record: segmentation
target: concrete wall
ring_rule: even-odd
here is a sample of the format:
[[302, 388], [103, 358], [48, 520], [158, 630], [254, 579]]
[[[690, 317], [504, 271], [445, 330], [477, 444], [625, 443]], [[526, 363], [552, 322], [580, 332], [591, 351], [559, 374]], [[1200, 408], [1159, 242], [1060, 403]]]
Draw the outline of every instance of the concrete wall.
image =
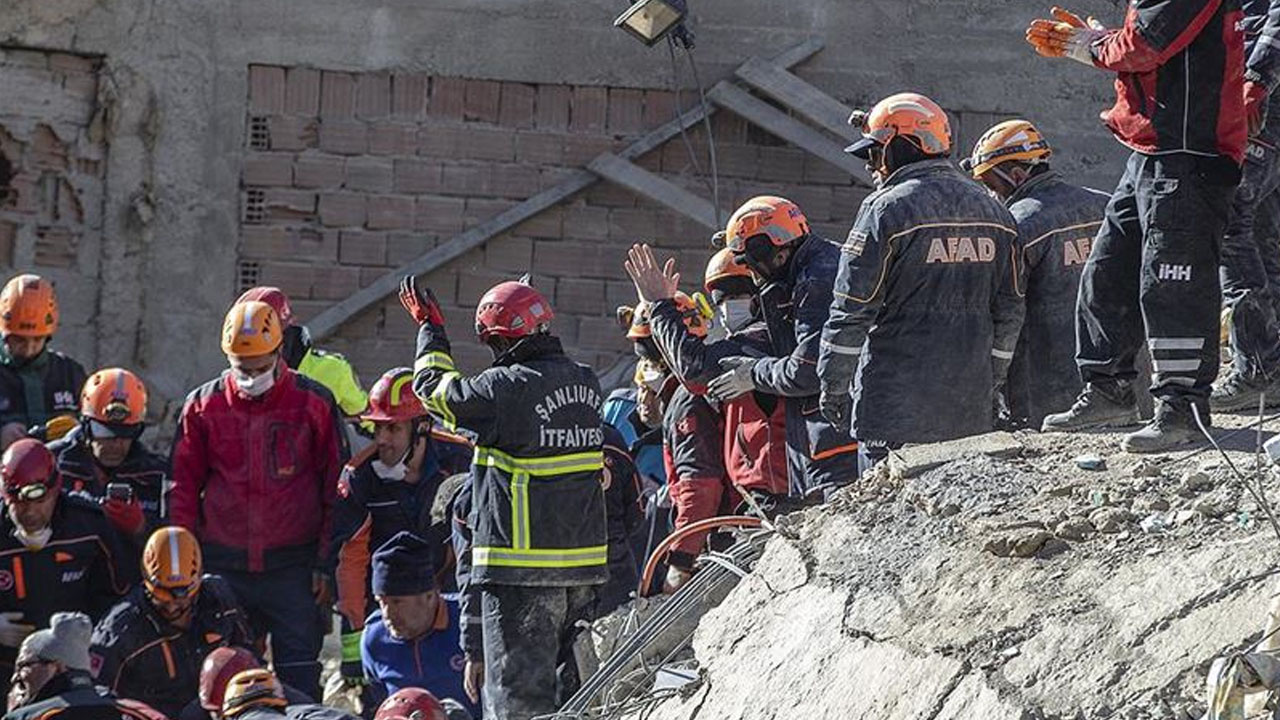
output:
[[[672, 71], [664, 48], [645, 49], [609, 26], [622, 3], [574, 0], [394, 0], [354, 3], [335, 0], [168, 0], [44, 0], [10, 4], [0, 16], [0, 44], [101, 55], [99, 101], [107, 152], [97, 275], [101, 280], [95, 303], [77, 294], [75, 301], [100, 308], [93, 329], [64, 340], [89, 364], [123, 363], [138, 368], [159, 400], [172, 402], [222, 364], [216, 345], [219, 319], [237, 290], [238, 245], [241, 237], [241, 174], [245, 171], [250, 64], [358, 72], [403, 71], [455, 78], [644, 89], [669, 89]], [[1021, 39], [1027, 20], [1048, 8], [1009, 0], [928, 0], [904, 3], [879, 0], [804, 0], [783, 4], [761, 0], [692, 0], [700, 72], [709, 85], [750, 55], [768, 54], [815, 34], [826, 41], [826, 50], [797, 69], [797, 74], [845, 101], [863, 103], [906, 88], [927, 92], [948, 108], [979, 118], [1022, 113], [1039, 122], [1063, 156], [1063, 167], [1104, 188], [1114, 182], [1124, 155], [1099, 127], [1096, 114], [1110, 99], [1107, 75], [1035, 56]], [[1079, 7], [1116, 23], [1123, 8], [1095, 0]], [[969, 142], [982, 128], [960, 127], [962, 139]]]

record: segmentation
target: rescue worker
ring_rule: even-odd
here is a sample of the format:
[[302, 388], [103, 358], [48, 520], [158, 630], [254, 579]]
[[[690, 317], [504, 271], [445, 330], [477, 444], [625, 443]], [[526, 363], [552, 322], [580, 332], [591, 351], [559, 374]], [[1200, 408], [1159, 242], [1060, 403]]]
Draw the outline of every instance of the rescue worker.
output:
[[1121, 445], [1128, 452], [1158, 452], [1203, 441], [1199, 425], [1210, 426], [1208, 399], [1219, 364], [1219, 242], [1224, 235], [1232, 196], [1239, 179], [1247, 136], [1242, 66], [1243, 44], [1237, 0], [1133, 0], [1121, 29], [1109, 30], [1057, 8], [1052, 19], [1035, 19], [1027, 30], [1027, 39], [1041, 55], [1068, 58], [1116, 74], [1117, 103], [1102, 118], [1118, 140], [1132, 151], [1083, 271], [1077, 314], [1077, 362], [1086, 387], [1070, 410], [1046, 417], [1044, 429], [1071, 431], [1136, 421], [1135, 359], [1145, 337], [1152, 356], [1155, 415], [1145, 427], [1126, 436]]
[[192, 530], [201, 543], [206, 568], [228, 581], [258, 634], [270, 633], [273, 662], [286, 683], [313, 697], [319, 696], [321, 619], [328, 619], [333, 570], [329, 542], [337, 480], [347, 454], [339, 413], [328, 390], [288, 368], [280, 359], [282, 339], [279, 319], [268, 304], [252, 301], [235, 305], [226, 316], [221, 345], [231, 368], [189, 394], [182, 410], [172, 452], [174, 484], [170, 496], [170, 522]]
[[[361, 680], [359, 642], [365, 618], [374, 608], [368, 585], [370, 553], [402, 530], [429, 535], [436, 492], [447, 477], [469, 470], [471, 445], [463, 438], [435, 430], [421, 402], [413, 392], [413, 371], [405, 366], [386, 371], [373, 386], [368, 405], [360, 419], [374, 426], [374, 443], [359, 454], [344, 468], [339, 484], [334, 519], [334, 551], [338, 559], [337, 592], [339, 613], [343, 616], [343, 671], [352, 686]], [[444, 544], [438, 544], [432, 560], [434, 567], [445, 568]]]
[[472, 495], [473, 539], [471, 581], [481, 589], [486, 717], [521, 720], [556, 710], [556, 660], [573, 639], [576, 621], [591, 615], [595, 587], [607, 581], [607, 539], [604, 494], [600, 480], [603, 467], [600, 384], [592, 370], [569, 359], [549, 327], [554, 311], [540, 292], [521, 282], [502, 282], [481, 296], [474, 324], [480, 340], [493, 351], [494, 366], [474, 377], [464, 377], [455, 369], [439, 306], [430, 293], [419, 293], [411, 276], [402, 282], [401, 303], [420, 326], [414, 388], [433, 416], [448, 429], [464, 428], [476, 437]]
[[17, 669], [13, 678], [15, 688], [5, 720], [154, 720], [164, 720], [164, 716], [134, 699], [122, 700], [103, 687], [96, 686], [90, 672], [91, 661], [89, 650], [92, 623], [88, 616], [78, 612], [60, 612], [51, 616], [49, 628], [35, 632], [25, 640], [19, 652]]
[[[147, 391], [141, 380], [130, 371], [119, 367], [96, 371], [83, 386], [80, 402], [80, 423], [68, 435], [48, 445], [68, 491], [82, 494], [101, 503], [105, 514], [118, 530], [141, 545], [147, 532], [162, 525], [167, 514], [167, 493], [170, 485], [168, 459], [149, 450], [140, 440], [145, 427]], [[127, 497], [117, 495], [127, 488]]]
[[1280, 325], [1275, 305], [1280, 299], [1280, 247], [1273, 228], [1277, 220], [1275, 202], [1280, 196], [1280, 96], [1272, 92], [1280, 81], [1280, 56], [1273, 40], [1280, 35], [1280, 4], [1264, 0], [1243, 0], [1245, 43], [1245, 76], [1243, 101], [1249, 137], [1244, 160], [1242, 178], [1231, 202], [1231, 213], [1222, 242], [1220, 274], [1224, 304], [1230, 311], [1230, 331], [1231, 365], [1209, 396], [1212, 411], [1257, 410], [1259, 396], [1265, 391], [1269, 407], [1280, 401]]
[[56, 439], [74, 426], [80, 392], [86, 378], [86, 371], [77, 361], [49, 348], [50, 339], [58, 330], [59, 310], [53, 286], [48, 280], [33, 274], [23, 274], [10, 279], [0, 293], [0, 380], [0, 451], [38, 426], [44, 427], [45, 440]]
[[820, 335], [831, 305], [831, 290], [839, 263], [839, 245], [812, 233], [801, 209], [791, 201], [775, 196], [756, 196], [735, 210], [726, 225], [725, 245], [738, 261], [749, 269], [758, 286], [757, 307], [765, 323], [772, 346], [770, 355], [762, 358], [740, 357], [720, 361], [727, 370], [709, 383], [708, 395], [724, 403], [754, 390], [784, 398], [791, 495], [798, 498], [810, 495], [819, 497], [857, 478], [857, 443], [818, 411], [819, 378], [816, 369]]
[[270, 305], [277, 315], [284, 330], [281, 357], [288, 367], [295, 369], [298, 373], [319, 383], [330, 391], [344, 416], [350, 418], [360, 415], [368, 405], [368, 396], [363, 389], [358, 376], [350, 362], [339, 353], [314, 347], [308, 329], [303, 325], [296, 323], [288, 297], [280, 288], [268, 286], [257, 286], [246, 291], [236, 300], [237, 304], [249, 301], [259, 301]]
[[6, 693], [17, 651], [23, 639], [35, 629], [46, 626], [56, 611], [80, 611], [99, 619], [124, 593], [136, 573], [136, 566], [127, 567], [117, 539], [117, 535], [95, 503], [61, 492], [62, 484], [50, 451], [35, 439], [23, 438], [12, 444], [0, 458], [0, 494], [5, 505], [0, 521], [0, 683]]
[[1004, 382], [1021, 327], [1024, 305], [1018, 286], [1016, 225], [1008, 210], [950, 164], [951, 134], [946, 113], [929, 98], [915, 93], [900, 93], [881, 100], [871, 109], [862, 128], [863, 137], [847, 150], [865, 161], [879, 188], [864, 200], [845, 243], [828, 321], [822, 332], [818, 362], [823, 414], [837, 425], [850, 426], [860, 442], [863, 465], [868, 468], [901, 443], [940, 441], [988, 431], [993, 427], [994, 389]]
[[93, 634], [91, 650], [96, 680], [120, 696], [140, 700], [174, 719], [198, 692], [201, 666], [210, 649], [224, 645], [247, 646], [254, 641], [246, 619], [233, 592], [221, 577], [204, 574], [200, 547], [194, 536], [184, 528], [168, 525], [153, 532], [146, 543], [141, 560], [142, 582], [98, 623]]
[[405, 688], [414, 687], [423, 688], [442, 698], [447, 697], [466, 703], [471, 714], [479, 715], [479, 707], [468, 700], [463, 683], [464, 658], [459, 637], [460, 618], [457, 597], [442, 595], [437, 589], [432, 561], [432, 549], [425, 540], [406, 530], [393, 536], [374, 553], [373, 589], [379, 608], [366, 621], [360, 647], [364, 671], [376, 690], [375, 694], [380, 700]]
[[[707, 404], [705, 411], [691, 414], [688, 420], [670, 417], [665, 421], [677, 477], [672, 479], [672, 497], [677, 510], [675, 526], [679, 530], [697, 521], [758, 508], [770, 515], [785, 505], [789, 487], [785, 435], [785, 410], [779, 397], [755, 391], [716, 405]], [[747, 270], [726, 247], [714, 254], [704, 273], [704, 288], [712, 295], [728, 335], [709, 343], [706, 328], [691, 324], [676, 287], [679, 281], [672, 261], [661, 271], [648, 245], [632, 247], [626, 267], [642, 297], [655, 298], [649, 310], [654, 342], [686, 387], [673, 395], [668, 412], [677, 407], [719, 373], [719, 360], [728, 357], [765, 356], [771, 348], [763, 324], [755, 322], [752, 308], [755, 287]], [[707, 533], [689, 535], [673, 545], [669, 563], [667, 590], [678, 589], [689, 577], [693, 560], [706, 542]], [[719, 454], [714, 463], [697, 458]], [[695, 472], [697, 465], [712, 472]]]
[[[747, 268], [736, 260], [728, 247], [715, 252], [704, 270], [704, 288], [711, 297], [725, 336], [713, 342], [688, 328], [677, 303], [669, 299], [656, 300], [651, 309], [653, 334], [658, 347], [685, 381], [696, 388], [716, 376], [721, 358], [737, 356], [759, 356], [768, 354], [770, 348], [767, 330], [757, 317], [754, 283]], [[730, 513], [736, 514], [741, 510], [738, 493], [751, 493], [755, 504], [770, 514], [787, 506], [786, 497], [788, 492], [785, 409], [779, 397], [756, 390], [728, 402], [720, 408], [724, 423], [723, 450], [727, 483], [710, 498], [717, 501], [725, 490]], [[650, 248], [644, 245], [633, 246], [627, 268], [638, 289], [645, 295], [664, 296], [675, 287], [674, 263], [660, 271]], [[719, 502], [708, 502], [705, 507], [715, 507]]]
[[[627, 339], [632, 341], [640, 361], [636, 366], [636, 383], [657, 399], [662, 418], [658, 425], [662, 431], [662, 452], [666, 475], [666, 490], [671, 502], [672, 518], [669, 526], [663, 526], [663, 537], [672, 530], [678, 530], [707, 516], [700, 500], [709, 494], [705, 488], [725, 482], [724, 450], [721, 440], [724, 425], [719, 410], [685, 384], [667, 361], [654, 338], [650, 315], [653, 308], [651, 303], [643, 302], [631, 313], [631, 325], [627, 332]], [[694, 562], [706, 543], [707, 534], [697, 534], [688, 537], [672, 546], [665, 557], [666, 571], [661, 591], [672, 594], [693, 577]], [[700, 339], [707, 337], [707, 315], [690, 296], [673, 290], [671, 299], [679, 323]]]
[[281, 682], [273, 672], [267, 669], [257, 668], [242, 671], [231, 678], [225, 690], [221, 714], [223, 718], [236, 718], [240, 720], [283, 720], [288, 702], [285, 696]]
[[616, 428], [606, 423], [603, 427], [604, 470], [602, 475], [604, 484], [607, 522], [609, 580], [599, 592], [596, 616], [601, 618], [629, 600], [638, 583], [640, 566], [634, 552], [633, 540], [643, 527], [643, 518], [640, 503], [640, 478], [622, 435]]
[[480, 704], [484, 675], [484, 658], [482, 600], [480, 588], [471, 582], [471, 571], [473, 535], [470, 525], [473, 486], [472, 477], [468, 474], [449, 505], [448, 514], [450, 521], [450, 540], [456, 559], [455, 576], [458, 589], [459, 609], [459, 643], [464, 653], [463, 687], [467, 698], [474, 704]]
[[1007, 206], [1016, 222], [1022, 248], [1022, 267], [1025, 277], [1025, 317], [1005, 387], [1008, 409], [1017, 425], [1039, 428], [1045, 415], [1070, 407], [1082, 388], [1075, 362], [1075, 307], [1081, 272], [1102, 219], [1109, 195], [1069, 183], [1049, 164], [1052, 150], [1043, 135], [1028, 120], [1014, 119], [992, 126], [977, 142], [964, 168]]
[[[173, 720], [220, 720], [225, 691], [232, 677], [243, 671], [262, 667], [261, 662], [251, 651], [243, 647], [221, 646], [213, 649], [206, 655], [200, 669], [198, 692], [196, 699], [189, 701], [179, 715], [173, 716]], [[287, 685], [282, 685], [283, 694], [290, 706], [310, 704], [313, 700]]]
[[378, 707], [374, 720], [447, 720], [448, 716], [442, 703], [430, 691], [420, 688], [406, 688], [396, 692], [390, 696]]

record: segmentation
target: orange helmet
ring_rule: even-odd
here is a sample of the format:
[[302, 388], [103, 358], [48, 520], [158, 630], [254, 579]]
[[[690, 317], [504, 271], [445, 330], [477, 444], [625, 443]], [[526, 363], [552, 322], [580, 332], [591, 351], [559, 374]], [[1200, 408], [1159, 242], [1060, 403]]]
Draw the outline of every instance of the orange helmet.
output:
[[148, 397], [146, 388], [140, 379], [130, 371], [122, 368], [108, 368], [96, 372], [88, 378], [81, 392], [81, 415], [85, 418], [115, 425], [137, 425], [144, 421]]
[[202, 580], [202, 553], [199, 543], [191, 532], [179, 526], [165, 526], [154, 531], [145, 545], [141, 563], [143, 584], [150, 595], [163, 603], [195, 595], [199, 590]]
[[1015, 119], [1002, 122], [988, 129], [975, 144], [971, 155], [962, 165], [976, 178], [1000, 164], [1011, 161], [1021, 161], [1034, 163], [1041, 162], [1049, 158], [1052, 152], [1046, 140], [1034, 125], [1027, 120]]
[[707, 265], [704, 274], [704, 288], [709, 293], [713, 293], [717, 285], [732, 278], [742, 278], [751, 284], [751, 276], [747, 267], [736, 259], [732, 251], [728, 247], [719, 250], [712, 256]]
[[214, 649], [204, 659], [200, 674], [198, 689], [198, 696], [201, 707], [208, 711], [220, 711], [225, 695], [225, 691], [231, 678], [243, 671], [260, 667], [258, 660], [249, 650], [243, 648], [222, 646]]
[[747, 201], [735, 211], [728, 221], [725, 232], [725, 247], [737, 255], [746, 252], [746, 240], [758, 235], [766, 235], [774, 247], [784, 246], [808, 235], [810, 231], [805, 215], [795, 203], [784, 198], [773, 196], [757, 196]]
[[221, 348], [226, 355], [242, 357], [251, 357], [265, 355], [275, 351], [282, 345], [283, 337], [279, 319], [275, 311], [266, 303], [259, 301], [250, 301], [234, 305], [227, 313], [222, 330]]
[[246, 291], [236, 300], [236, 304], [251, 301], [263, 302], [271, 306], [276, 313], [282, 325], [287, 328], [293, 324], [293, 315], [288, 297], [280, 288], [271, 286], [257, 286]]
[[872, 146], [885, 146], [895, 137], [903, 137], [927, 155], [946, 155], [951, 150], [951, 133], [947, 116], [940, 106], [925, 96], [915, 93], [899, 93], [885, 98], [878, 102], [866, 116], [861, 129], [864, 137], [846, 148], [847, 152], [864, 159], [868, 158]]
[[[713, 314], [702, 295], [698, 294], [692, 297], [682, 292], [676, 292], [673, 298], [676, 308], [680, 313], [687, 329], [696, 337], [705, 338], [708, 332], [708, 321]], [[636, 307], [632, 319], [632, 323], [627, 333], [627, 338], [633, 342], [652, 337], [650, 322], [651, 306], [645, 302]]]
[[282, 686], [273, 672], [262, 668], [255, 668], [242, 671], [233, 676], [226, 686], [222, 707], [222, 714], [227, 717], [234, 717], [252, 707], [265, 706], [283, 708], [287, 705]]
[[400, 367], [386, 371], [376, 382], [370, 392], [368, 408], [359, 418], [364, 421], [380, 423], [411, 421], [427, 415], [424, 405], [414, 393], [412, 386], [413, 370], [407, 367]]
[[58, 326], [59, 310], [53, 287], [50, 282], [35, 274], [23, 274], [9, 280], [0, 293], [0, 335], [14, 335], [24, 337], [46, 337], [55, 333]]

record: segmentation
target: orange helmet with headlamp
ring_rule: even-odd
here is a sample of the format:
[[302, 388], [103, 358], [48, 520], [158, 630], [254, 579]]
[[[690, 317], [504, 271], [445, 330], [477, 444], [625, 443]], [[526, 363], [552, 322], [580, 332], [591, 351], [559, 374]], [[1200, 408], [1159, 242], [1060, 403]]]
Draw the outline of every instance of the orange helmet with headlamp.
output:
[[165, 603], [192, 597], [198, 593], [202, 580], [202, 554], [200, 546], [194, 535], [185, 528], [177, 526], [165, 526], [154, 531], [144, 547], [141, 564], [143, 584], [148, 594], [157, 601]]

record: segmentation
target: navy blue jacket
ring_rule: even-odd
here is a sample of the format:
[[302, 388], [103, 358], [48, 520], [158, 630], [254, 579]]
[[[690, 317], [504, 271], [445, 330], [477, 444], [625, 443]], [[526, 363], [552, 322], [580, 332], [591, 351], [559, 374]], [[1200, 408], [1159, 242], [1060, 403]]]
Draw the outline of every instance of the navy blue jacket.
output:
[[1016, 227], [1007, 209], [945, 159], [917, 162], [895, 171], [880, 189], [866, 197], [844, 247], [829, 318], [823, 333], [818, 373], [829, 392], [843, 392], [853, 386], [853, 431], [857, 438], [893, 443], [941, 441], [991, 430], [994, 382], [1003, 380], [1021, 328], [1024, 308], [1018, 284]]
[[361, 638], [361, 658], [365, 676], [373, 684], [376, 696], [384, 698], [404, 688], [413, 687], [425, 689], [440, 699], [451, 698], [466, 707], [474, 717], [480, 717], [480, 709], [467, 698], [463, 686], [462, 671], [466, 665], [459, 639], [459, 608], [456, 595], [441, 595], [441, 609], [434, 627], [424, 636], [408, 641], [393, 637], [382, 618], [381, 611], [376, 611], [367, 618]]
[[772, 346], [772, 356], [757, 360], [752, 374], [757, 390], [785, 397], [786, 403], [786, 427], [792, 495], [801, 496], [825, 487], [847, 484], [857, 478], [856, 446], [850, 436], [826, 420], [817, 407], [820, 387], [817, 363], [822, 332], [832, 304], [832, 289], [840, 261], [840, 248], [836, 243], [811, 234], [794, 253], [787, 276], [760, 289], [758, 300]]
[[1031, 427], [1039, 427], [1045, 415], [1070, 408], [1082, 385], [1075, 360], [1075, 308], [1082, 269], [1102, 220], [1109, 196], [1102, 192], [1070, 184], [1052, 170], [1027, 180], [1007, 201], [1016, 222], [1023, 251], [1026, 313], [1006, 385], [1007, 399], [1014, 417], [1027, 419]]

